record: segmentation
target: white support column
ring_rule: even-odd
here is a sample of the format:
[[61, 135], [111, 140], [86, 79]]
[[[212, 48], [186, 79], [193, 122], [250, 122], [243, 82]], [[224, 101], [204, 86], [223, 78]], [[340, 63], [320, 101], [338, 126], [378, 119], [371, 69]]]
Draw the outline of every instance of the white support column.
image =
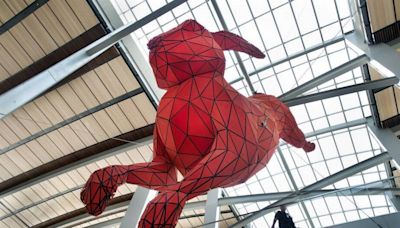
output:
[[120, 228], [127, 228], [138, 227], [138, 224], [140, 220], [141, 216], [144, 211], [146, 207], [148, 202], [154, 198], [157, 194], [157, 191], [156, 191], [141, 187], [138, 187], [135, 192], [131, 200], [126, 213], [121, 223]]
[[[148, 60], [148, 56], [145, 55], [131, 35], [125, 37], [120, 41], [121, 47], [128, 55], [130, 61], [131, 61], [148, 90], [151, 95], [156, 102], [159, 103], [159, 98], [163, 96], [166, 91], [158, 88], [154, 75]], [[96, 0], [92, 1], [99, 12], [105, 20], [110, 30], [115, 30], [125, 25], [122, 20], [113, 6], [110, 0]]]
[[207, 200], [205, 210], [205, 223], [204, 228], [218, 228], [219, 226], [217, 220], [219, 220], [219, 216], [220, 212], [218, 202], [218, 200], [221, 194], [221, 190], [220, 188], [216, 188], [209, 191], [207, 195]]

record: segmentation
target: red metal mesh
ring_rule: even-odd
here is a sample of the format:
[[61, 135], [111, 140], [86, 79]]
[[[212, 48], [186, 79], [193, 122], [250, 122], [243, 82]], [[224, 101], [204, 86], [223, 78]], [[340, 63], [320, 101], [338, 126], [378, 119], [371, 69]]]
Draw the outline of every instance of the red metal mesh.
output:
[[[239, 36], [224, 31], [211, 33], [194, 20], [188, 20], [177, 27], [152, 39], [148, 44], [150, 51], [150, 62], [159, 87], [167, 90], [160, 103], [157, 113], [154, 135], [153, 162], [121, 166], [112, 166], [99, 170], [92, 174], [81, 194], [82, 201], [86, 204], [88, 212], [94, 215], [100, 214], [105, 208], [108, 200], [112, 197], [118, 186], [124, 183], [130, 183], [162, 191], [159, 195], [149, 203], [141, 219], [140, 227], [174, 227], [187, 200], [205, 193], [213, 188], [233, 186], [244, 182], [261, 169], [265, 167], [272, 156], [281, 138], [291, 144], [308, 152], [314, 150], [315, 145], [305, 140], [304, 135], [298, 127], [287, 106], [273, 96], [262, 94], [256, 94], [247, 98], [236, 91], [223, 77], [225, 62], [223, 50], [241, 51], [258, 58], [265, 57], [262, 52]], [[177, 182], [176, 168], [184, 175], [183, 181]]]

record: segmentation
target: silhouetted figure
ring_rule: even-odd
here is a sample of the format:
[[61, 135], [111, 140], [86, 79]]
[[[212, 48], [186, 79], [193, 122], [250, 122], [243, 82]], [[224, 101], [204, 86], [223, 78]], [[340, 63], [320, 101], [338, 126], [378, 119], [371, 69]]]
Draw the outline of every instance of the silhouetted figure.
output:
[[274, 222], [273, 220], [272, 228], [274, 228], [277, 220], [279, 221], [279, 228], [295, 228], [295, 226], [291, 216], [286, 212], [286, 207], [287, 206], [284, 205], [280, 206], [280, 211], [278, 211], [275, 215]]

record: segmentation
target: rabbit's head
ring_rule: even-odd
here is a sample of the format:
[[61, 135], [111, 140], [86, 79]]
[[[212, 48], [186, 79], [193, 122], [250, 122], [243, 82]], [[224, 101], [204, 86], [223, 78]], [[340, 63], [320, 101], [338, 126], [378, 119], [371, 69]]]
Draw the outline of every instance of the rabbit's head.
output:
[[148, 42], [148, 47], [150, 51], [150, 62], [159, 87], [165, 89], [177, 85], [190, 78], [200, 76], [209, 76], [216, 72], [223, 74], [225, 66], [225, 60], [223, 50], [230, 50], [241, 51], [258, 58], [263, 58], [264, 54], [254, 46], [242, 38], [229, 32], [223, 31], [212, 33], [194, 20], [188, 20], [166, 32], [155, 37]]

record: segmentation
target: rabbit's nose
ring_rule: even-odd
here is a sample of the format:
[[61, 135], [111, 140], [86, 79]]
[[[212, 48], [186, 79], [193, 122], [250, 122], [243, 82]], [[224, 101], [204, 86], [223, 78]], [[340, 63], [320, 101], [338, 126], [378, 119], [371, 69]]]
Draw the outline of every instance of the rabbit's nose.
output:
[[161, 40], [161, 37], [158, 36], [153, 38], [148, 42], [147, 46], [149, 50], [150, 48], [150, 50], [156, 47]]

